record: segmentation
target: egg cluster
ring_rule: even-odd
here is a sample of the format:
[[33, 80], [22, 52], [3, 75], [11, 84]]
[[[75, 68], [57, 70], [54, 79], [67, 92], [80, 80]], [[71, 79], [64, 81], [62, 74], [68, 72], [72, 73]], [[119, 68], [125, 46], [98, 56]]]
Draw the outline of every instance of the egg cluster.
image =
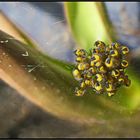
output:
[[85, 93], [87, 88], [91, 88], [97, 93], [105, 93], [109, 96], [113, 95], [117, 90], [117, 89], [123, 85], [128, 86], [130, 86], [131, 82], [127, 75], [126, 74], [125, 70], [128, 66], [127, 53], [128, 55], [129, 51], [128, 47], [121, 45], [118, 43], [113, 43], [107, 46], [104, 42], [100, 41], [96, 41], [94, 45], [95, 45], [94, 49], [91, 49], [89, 53], [88, 53], [83, 49], [78, 49], [74, 51], [74, 52], [76, 56], [76, 63], [77, 61], [76, 67], [73, 71], [73, 75], [76, 80], [79, 81], [80, 85], [79, 87], [76, 87], [75, 92], [77, 96], [81, 96]]

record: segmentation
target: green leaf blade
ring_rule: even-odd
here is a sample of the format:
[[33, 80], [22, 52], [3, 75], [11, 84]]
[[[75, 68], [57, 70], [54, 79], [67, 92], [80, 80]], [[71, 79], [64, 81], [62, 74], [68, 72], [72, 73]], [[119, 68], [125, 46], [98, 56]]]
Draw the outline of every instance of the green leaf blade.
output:
[[105, 12], [101, 3], [95, 2], [66, 2], [65, 5], [65, 9], [68, 23], [69, 23], [71, 30], [73, 34], [80, 46], [78, 47], [81, 47], [87, 50], [88, 52], [89, 48], [93, 47], [93, 43], [98, 40], [101, 40], [107, 43], [111, 42], [113, 39], [113, 35], [110, 34], [110, 30], [108, 30], [109, 25], [111, 30], [111, 24], [108, 25], [109, 21], [105, 20], [104, 21], [105, 17], [103, 17], [103, 12]]

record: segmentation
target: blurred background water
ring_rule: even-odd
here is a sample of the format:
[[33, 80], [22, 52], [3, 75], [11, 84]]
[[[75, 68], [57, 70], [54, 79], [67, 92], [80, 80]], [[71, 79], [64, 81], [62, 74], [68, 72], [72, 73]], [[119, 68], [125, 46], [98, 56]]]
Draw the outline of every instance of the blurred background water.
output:
[[46, 53], [59, 59], [69, 61], [73, 61], [72, 50], [72, 49], [74, 45], [73, 41], [68, 32], [67, 25], [66, 27], [66, 22], [62, 5], [62, 3], [50, 3], [52, 2], [46, 3], [42, 2], [38, 3], [34, 2], [33, 3], [19, 2], [1, 2], [0, 4], [0, 8], [5, 14], [11, 20], [20, 28], [30, 36], [37, 43], [41, 50], [45, 51]]
[[136, 48], [140, 46], [140, 27], [140, 3], [138, 2], [105, 2], [109, 17], [116, 30], [119, 37], [119, 40], [124, 43], [128, 45], [128, 46], [132, 48]]
[[[73, 62], [74, 60], [73, 51], [72, 51], [76, 46], [73, 39], [68, 31], [68, 30], [64, 13], [63, 4], [63, 2], [8, 2], [0, 2], [0, 10], [11, 20], [20, 28], [25, 32], [37, 43], [41, 50], [45, 51], [48, 54], [54, 57], [62, 60], [69, 61]], [[118, 36], [120, 42], [124, 43], [130, 47], [133, 48], [139, 47], [140, 42], [139, 37], [140, 39], [140, 23], [139, 25], [140, 19], [140, 3], [138, 2], [105, 2], [109, 17], [114, 27], [117, 32]]]
[[[32, 38], [41, 50], [53, 57], [70, 62], [74, 62], [73, 50], [76, 46], [75, 42], [69, 31], [65, 18], [63, 6], [63, 2], [14, 2], [0, 2], [0, 11], [4, 13], [14, 24], [25, 32], [26, 32], [28, 36]], [[1, 103], [0, 108], [0, 137], [71, 137], [76, 137], [80, 136], [84, 137], [84, 134], [80, 133], [81, 130], [86, 130], [85, 126], [80, 126], [73, 124], [67, 121], [61, 120], [42, 111], [37, 107], [22, 97], [13, 89], [1, 81], [0, 86], [0, 99]], [[114, 27], [117, 32], [119, 40], [120, 41], [126, 44], [130, 47], [134, 49], [139, 47], [140, 41], [140, 2], [105, 2], [109, 17]], [[111, 127], [106, 134], [110, 136], [116, 135], [112, 131]], [[99, 130], [98, 133], [91, 134], [91, 136], [103, 136]], [[126, 134], [121, 133], [120, 136], [125, 136]]]

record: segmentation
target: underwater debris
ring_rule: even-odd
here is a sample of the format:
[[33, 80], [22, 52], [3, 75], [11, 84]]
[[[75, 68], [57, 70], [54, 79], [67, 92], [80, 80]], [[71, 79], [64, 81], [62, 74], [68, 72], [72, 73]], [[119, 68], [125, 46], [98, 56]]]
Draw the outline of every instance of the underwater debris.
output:
[[83, 49], [78, 49], [73, 52], [76, 56], [76, 63], [77, 61], [76, 67], [73, 71], [73, 75], [76, 80], [79, 81], [79, 87], [76, 87], [75, 92], [77, 97], [78, 96], [83, 96], [85, 93], [87, 88], [92, 88], [96, 93], [100, 94], [104, 93], [109, 95], [107, 96], [111, 96], [114, 95], [117, 91], [117, 89], [124, 85], [126, 86], [130, 86], [131, 82], [131, 81], [128, 77], [128, 75], [125, 75], [125, 70], [128, 66], [127, 54], [129, 53], [129, 48], [116, 42], [108, 45], [101, 41], [96, 41], [94, 45], [95, 45], [95, 49], [90, 49], [90, 52], [88, 53]]
[[26, 50], [25, 54], [22, 54], [22, 56], [29, 56], [29, 54]]

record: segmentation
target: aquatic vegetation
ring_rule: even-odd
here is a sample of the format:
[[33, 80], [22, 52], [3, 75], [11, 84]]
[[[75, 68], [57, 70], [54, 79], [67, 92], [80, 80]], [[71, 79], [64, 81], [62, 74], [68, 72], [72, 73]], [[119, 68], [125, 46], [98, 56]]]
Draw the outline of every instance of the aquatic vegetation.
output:
[[[137, 110], [140, 105], [139, 78], [131, 65], [132, 53], [129, 47], [124, 46], [117, 43], [111, 43], [114, 42], [119, 42], [114, 32], [112, 32], [112, 27], [103, 8], [103, 3], [73, 2], [65, 2], [65, 9], [68, 27], [70, 27], [78, 48], [75, 52], [76, 58], [76, 68], [74, 64], [66, 61], [61, 61], [49, 56], [38, 49], [38, 46], [34, 45], [28, 41], [25, 43], [20, 41], [7, 32], [0, 31], [0, 57], [0, 78], [6, 82], [12, 87], [18, 91], [21, 95], [25, 97], [45, 111], [50, 113], [62, 119], [72, 120], [74, 122], [82, 123], [90, 129], [89, 124], [90, 124], [94, 132], [95, 130], [95, 122], [100, 123], [101, 125], [99, 128], [100, 132], [104, 130], [103, 126], [101, 123], [104, 122], [105, 126], [112, 127], [110, 132], [117, 126], [119, 132], [122, 131], [121, 127], [116, 125], [120, 124], [121, 120], [126, 120], [126, 123], [132, 125], [132, 119], [128, 119], [128, 117], [135, 113], [137, 115]], [[76, 91], [80, 97], [74, 96]], [[54, 46], [54, 48], [57, 47], [57, 42]], [[24, 37], [21, 33], [21, 38], [25, 38]], [[131, 84], [129, 88], [125, 87]], [[129, 61], [127, 58], [129, 53]], [[115, 124], [111, 123], [115, 120]], [[95, 79], [92, 82], [91, 78]], [[113, 96], [110, 95], [117, 93]], [[59, 34], [55, 35], [59, 37]], [[94, 41], [96, 45], [93, 45]], [[112, 97], [110, 98], [106, 94]]]

